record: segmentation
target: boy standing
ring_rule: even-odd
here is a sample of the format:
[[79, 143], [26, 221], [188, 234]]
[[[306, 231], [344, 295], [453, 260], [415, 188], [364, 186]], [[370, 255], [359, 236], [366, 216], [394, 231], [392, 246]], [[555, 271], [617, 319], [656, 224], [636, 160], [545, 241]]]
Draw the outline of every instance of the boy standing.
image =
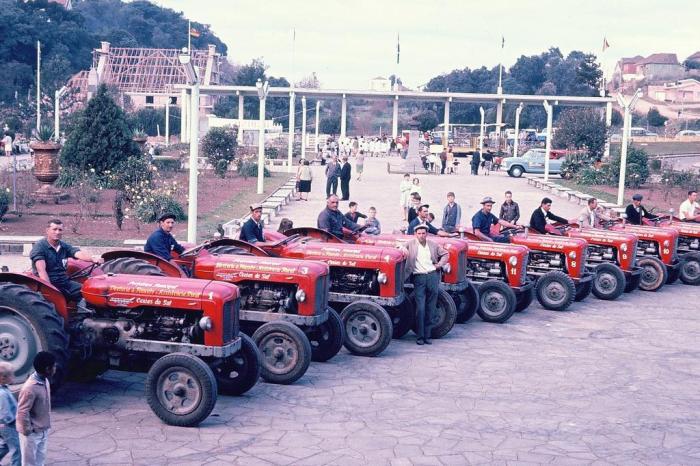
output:
[[47, 448], [48, 432], [50, 428], [50, 413], [51, 407], [49, 379], [56, 373], [56, 358], [51, 352], [41, 351], [34, 358], [33, 365], [36, 372], [31, 375], [23, 385], [19, 395], [16, 424], [20, 436], [21, 458], [23, 465], [41, 466], [45, 464]]
[[21, 457], [19, 439], [16, 427], [16, 420], [17, 404], [8, 386], [13, 382], [13, 366], [9, 363], [4, 361], [0, 363], [0, 462], [9, 452], [10, 456], [10, 464], [13, 466], [20, 466], [21, 462]]
[[365, 234], [377, 235], [381, 235], [381, 228], [379, 220], [376, 217], [376, 207], [370, 207], [368, 211], [368, 217], [365, 221]]

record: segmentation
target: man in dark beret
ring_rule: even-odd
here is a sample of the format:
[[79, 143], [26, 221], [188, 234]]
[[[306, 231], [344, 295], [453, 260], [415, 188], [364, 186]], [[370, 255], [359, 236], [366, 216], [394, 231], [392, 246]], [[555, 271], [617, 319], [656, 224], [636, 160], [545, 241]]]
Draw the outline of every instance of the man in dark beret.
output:
[[145, 246], [144, 251], [158, 256], [168, 261], [172, 260], [171, 253], [173, 250], [179, 254], [184, 253], [184, 248], [174, 238], [171, 233], [174, 226], [176, 217], [173, 214], [167, 213], [162, 215], [158, 219], [158, 227], [148, 238]]

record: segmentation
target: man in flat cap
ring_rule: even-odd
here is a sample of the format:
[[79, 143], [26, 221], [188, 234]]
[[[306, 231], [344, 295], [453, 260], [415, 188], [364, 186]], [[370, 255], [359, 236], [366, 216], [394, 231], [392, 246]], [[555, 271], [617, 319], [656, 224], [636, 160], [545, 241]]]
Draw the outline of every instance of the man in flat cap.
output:
[[148, 238], [145, 246], [144, 251], [158, 256], [168, 261], [172, 260], [172, 250], [180, 254], [186, 250], [175, 239], [171, 233], [175, 223], [175, 214], [165, 213], [158, 218], [158, 227]]
[[653, 221], [658, 219], [659, 217], [648, 212], [642, 204], [643, 196], [638, 193], [632, 196], [632, 203], [626, 207], [625, 213], [627, 217], [627, 221], [631, 224], [636, 225], [643, 225], [643, 217]]
[[431, 337], [432, 317], [436, 310], [440, 281], [440, 271], [448, 263], [449, 255], [447, 251], [436, 243], [427, 239], [429, 226], [425, 224], [420, 224], [414, 227], [414, 239], [406, 243], [404, 247], [407, 258], [405, 268], [405, 276], [413, 282], [414, 286], [417, 345], [431, 344]]
[[474, 233], [481, 240], [486, 241], [508, 243], [508, 238], [503, 235], [495, 235], [491, 233], [491, 227], [498, 224], [510, 228], [517, 228], [517, 225], [497, 217], [491, 212], [495, 202], [491, 197], [487, 196], [482, 199], [481, 203], [482, 207], [472, 218], [472, 225]]
[[262, 204], [257, 203], [250, 206], [251, 216], [243, 225], [240, 235], [240, 239], [252, 244], [265, 241], [264, 237], [263, 226], [261, 221], [262, 213]]

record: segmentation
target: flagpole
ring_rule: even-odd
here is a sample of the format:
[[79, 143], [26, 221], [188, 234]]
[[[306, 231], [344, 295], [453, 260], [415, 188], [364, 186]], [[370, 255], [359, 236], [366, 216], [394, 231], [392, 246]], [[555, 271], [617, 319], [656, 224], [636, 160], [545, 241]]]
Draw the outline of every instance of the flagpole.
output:
[[188, 20], [188, 29], [187, 33], [188, 41], [188, 52], [190, 55], [191, 56], [192, 55], [191, 48], [191, 30], [192, 32], [191, 25], [191, 20]]
[[[502, 35], [502, 44], [500, 57], [499, 64], [499, 82], [497, 92], [498, 94], [502, 94], [502, 82], [503, 58], [504, 42], [504, 38]], [[498, 131], [501, 128], [497, 128]]]

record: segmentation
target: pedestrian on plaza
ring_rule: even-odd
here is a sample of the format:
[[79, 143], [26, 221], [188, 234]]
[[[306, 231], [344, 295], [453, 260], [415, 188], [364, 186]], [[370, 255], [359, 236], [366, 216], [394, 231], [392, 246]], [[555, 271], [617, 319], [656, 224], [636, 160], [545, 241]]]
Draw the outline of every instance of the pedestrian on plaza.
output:
[[491, 151], [487, 151], [483, 156], [483, 160], [482, 165], [484, 169], [484, 174], [488, 176], [490, 173], [492, 166], [493, 157], [493, 153]]
[[456, 173], [456, 170], [455, 159], [452, 147], [450, 147], [446, 155], [446, 161], [447, 173], [452, 174]]
[[414, 239], [408, 242], [404, 247], [407, 257], [405, 269], [405, 276], [412, 281], [414, 288], [416, 327], [417, 345], [431, 344], [432, 317], [436, 310], [440, 279], [440, 271], [448, 262], [449, 256], [448, 252], [436, 243], [427, 239], [429, 226], [425, 225], [419, 225], [415, 228]]
[[562, 235], [562, 233], [552, 225], [547, 222], [547, 220], [564, 224], [568, 224], [569, 223], [567, 219], [557, 216], [551, 212], [552, 199], [546, 197], [542, 199], [540, 207], [534, 210], [531, 216], [530, 223], [530, 227], [537, 231], [538, 233], [543, 234]]
[[376, 217], [376, 207], [370, 207], [368, 211], [368, 216], [365, 222], [365, 234], [376, 235], [381, 235], [381, 226], [379, 221]]
[[415, 177], [414, 177], [412, 181], [411, 194], [418, 193], [416, 194], [422, 195], [422, 185], [421, 187], [420, 182], [419, 178]]
[[364, 163], [365, 155], [363, 151], [360, 151], [356, 159], [356, 165], [357, 181], [361, 181], [361, 179], [363, 172]]
[[391, 138], [390, 141], [390, 154], [394, 154], [396, 152], [397, 146], [396, 140], [393, 138]]
[[679, 211], [679, 217], [681, 221], [690, 222], [700, 222], [700, 205], [697, 201], [698, 196], [696, 190], [689, 190], [688, 193], [688, 198], [680, 204]]
[[480, 152], [476, 151], [472, 154], [471, 165], [471, 174], [474, 175], [478, 175], [478, 171], [481, 160]]
[[430, 153], [427, 158], [429, 166], [429, 171], [437, 173], [437, 168], [439, 160], [438, 156], [434, 153]]
[[339, 175], [340, 181], [341, 193], [342, 195], [341, 200], [345, 201], [349, 199], [350, 193], [350, 189], [349, 185], [351, 178], [351, 166], [348, 161], [348, 157], [343, 157]]
[[422, 205], [422, 199], [420, 195], [414, 192], [411, 196], [411, 204], [407, 210], [407, 222], [410, 224], [414, 219], [418, 217], [418, 213], [421, 205]]
[[494, 202], [492, 198], [487, 196], [482, 199], [481, 203], [482, 207], [472, 218], [473, 233], [481, 240], [503, 243], [508, 243], [508, 238], [504, 235], [492, 233], [491, 228], [494, 225], [499, 225], [516, 229], [517, 225], [498, 218], [491, 212]]
[[411, 203], [411, 192], [412, 184], [410, 174], [406, 173], [403, 178], [400, 184], [400, 203], [402, 211], [403, 219], [405, 221], [407, 221], [407, 213]]
[[297, 173], [298, 191], [298, 198], [295, 200], [301, 200], [308, 201], [308, 196], [311, 189], [311, 185], [313, 177], [308, 160], [303, 160], [299, 166]]
[[144, 252], [150, 253], [160, 257], [168, 261], [172, 260], [172, 250], [180, 254], [186, 249], [176, 241], [172, 234], [175, 222], [175, 214], [165, 213], [158, 218], [158, 227], [148, 238], [144, 247]]
[[642, 204], [643, 196], [637, 193], [632, 196], [632, 203], [626, 207], [625, 213], [627, 218], [627, 222], [634, 225], [643, 225], [644, 223], [643, 219], [648, 219], [652, 221], [658, 220], [659, 217], [648, 212]]
[[249, 206], [250, 210], [250, 217], [244, 224], [240, 233], [240, 240], [253, 244], [259, 242], [265, 242], [265, 239], [263, 229], [264, 228], [261, 220], [262, 214], [262, 204], [256, 203]]
[[580, 226], [587, 227], [600, 228], [603, 221], [610, 221], [611, 217], [603, 212], [602, 208], [599, 207], [596, 198], [589, 198], [587, 204], [579, 213], [578, 218]]
[[333, 156], [330, 161], [326, 166], [325, 172], [326, 176], [326, 196], [328, 197], [332, 194], [337, 194], [338, 183], [338, 179], [340, 175], [340, 166], [337, 160], [337, 157]]
[[519, 207], [518, 203], [512, 200], [512, 192], [508, 190], [505, 193], [505, 202], [501, 205], [499, 217], [501, 219], [511, 223], [516, 224], [520, 216]]
[[12, 136], [9, 132], [5, 132], [2, 142], [4, 147], [4, 151], [6, 156], [9, 157], [12, 155], [13, 145], [13, 140]]
[[14, 383], [14, 368], [9, 362], [3, 361], [0, 364], [0, 462], [8, 453], [10, 456], [10, 466], [21, 466], [21, 453], [18, 433], [16, 426], [17, 403], [8, 385]]
[[56, 373], [56, 358], [51, 352], [41, 351], [36, 354], [33, 362], [34, 372], [24, 383], [19, 393], [18, 402], [16, 424], [19, 434], [22, 464], [26, 466], [41, 466], [45, 464], [47, 450], [48, 432], [51, 426], [50, 419], [51, 401], [50, 378]]
[[368, 217], [364, 214], [358, 212], [358, 203], [352, 200], [349, 204], [349, 211], [345, 215], [346, 218], [354, 223], [358, 223], [359, 219], [365, 219]]
[[454, 192], [447, 192], [447, 203], [443, 210], [442, 229], [449, 233], [454, 233], [461, 222], [461, 207], [455, 201], [455, 196]]
[[441, 167], [440, 175], [441, 174], [445, 174], [445, 172], [447, 165], [447, 148], [443, 146], [443, 149], [439, 156]]

